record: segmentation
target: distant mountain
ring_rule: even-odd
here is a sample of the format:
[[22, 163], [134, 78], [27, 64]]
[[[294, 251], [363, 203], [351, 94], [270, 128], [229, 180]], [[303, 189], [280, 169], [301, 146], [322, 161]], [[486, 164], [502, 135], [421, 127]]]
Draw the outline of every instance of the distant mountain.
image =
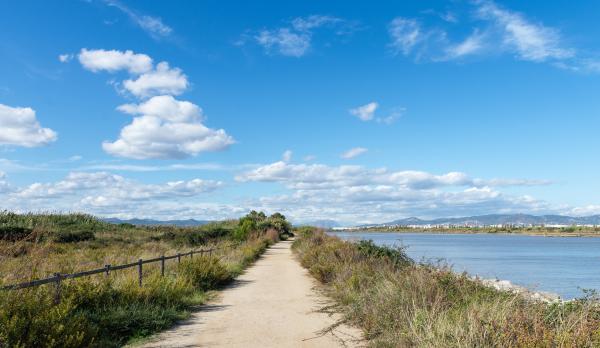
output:
[[511, 224], [516, 225], [600, 225], [600, 215], [587, 216], [583, 217], [575, 217], [559, 215], [544, 215], [540, 216], [523, 214], [493, 214], [487, 215], [454, 218], [441, 218], [429, 220], [421, 219], [414, 217], [396, 220], [378, 225], [414, 225], [418, 226], [427, 225], [459, 225], [463, 226], [470, 225], [475, 226], [498, 225], [507, 225]]
[[341, 226], [337, 221], [331, 220], [317, 220], [313, 221], [305, 222], [299, 225], [304, 225], [318, 227], [328, 229]]
[[149, 219], [130, 219], [108, 218], [103, 219], [103, 221], [116, 224], [125, 223], [142, 226], [177, 226], [182, 227], [199, 226], [207, 224], [211, 222], [211, 221], [189, 219], [187, 220], [165, 220], [165, 221]]

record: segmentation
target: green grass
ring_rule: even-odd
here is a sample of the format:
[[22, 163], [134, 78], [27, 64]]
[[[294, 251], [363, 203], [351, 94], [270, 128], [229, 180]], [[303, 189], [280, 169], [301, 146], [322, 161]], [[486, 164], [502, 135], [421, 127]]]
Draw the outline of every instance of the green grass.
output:
[[68, 273], [104, 267], [105, 263], [115, 265], [163, 255], [170, 255], [200, 248], [226, 247], [207, 255], [182, 258], [180, 265], [176, 260], [167, 260], [165, 277], [161, 277], [158, 263], [144, 265], [143, 286], [139, 288], [136, 268], [112, 272], [108, 278], [103, 274], [62, 282], [60, 304], [54, 304], [55, 291], [52, 284], [26, 289], [2, 292], [0, 298], [0, 347], [79, 347], [83, 346], [118, 347], [170, 327], [177, 321], [187, 317], [192, 309], [206, 299], [207, 293], [228, 283], [263, 253], [269, 245], [276, 241], [279, 233], [268, 230], [253, 230], [243, 241], [232, 237], [240, 222], [235, 220], [213, 223], [205, 226], [182, 228], [170, 226], [150, 227], [137, 227], [129, 224], [113, 225], [87, 215], [34, 214], [20, 215], [4, 212], [0, 216], [0, 284], [10, 284], [49, 276], [55, 272]]
[[368, 345], [375, 347], [600, 347], [600, 309], [595, 297], [585, 298], [567, 303], [548, 304], [531, 300], [521, 295], [497, 291], [485, 286], [463, 274], [455, 274], [449, 269], [442, 269], [415, 263], [406, 256], [402, 250], [380, 247], [368, 242], [358, 243], [346, 242], [318, 231], [304, 230], [295, 241], [293, 247], [304, 267], [325, 286], [326, 291], [336, 301], [333, 309], [343, 314], [343, 320], [363, 329]]

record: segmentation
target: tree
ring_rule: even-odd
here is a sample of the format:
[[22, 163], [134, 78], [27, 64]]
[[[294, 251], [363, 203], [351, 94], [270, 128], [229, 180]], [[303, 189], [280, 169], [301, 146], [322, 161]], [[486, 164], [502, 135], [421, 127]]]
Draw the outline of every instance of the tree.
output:
[[234, 238], [241, 241], [247, 239], [249, 234], [252, 232], [257, 230], [257, 225], [255, 221], [250, 217], [247, 216], [242, 218], [239, 221], [238, 226], [234, 232]]

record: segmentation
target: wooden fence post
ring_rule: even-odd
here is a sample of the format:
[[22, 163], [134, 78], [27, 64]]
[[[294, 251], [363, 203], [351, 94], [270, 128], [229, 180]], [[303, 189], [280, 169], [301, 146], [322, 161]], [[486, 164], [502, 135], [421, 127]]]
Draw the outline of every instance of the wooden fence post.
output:
[[182, 262], [181, 261], [181, 253], [178, 253], [177, 256], [178, 263]]
[[190, 252], [190, 259], [194, 258], [193, 257], [194, 252], [192, 249]]
[[61, 274], [59, 273], [54, 273], [54, 276], [56, 277], [55, 290], [54, 304], [59, 304], [61, 299]]
[[138, 270], [139, 284], [140, 288], [142, 285], [142, 276], [143, 278], [142, 269], [142, 264], [143, 260], [141, 259], [139, 259], [138, 262]]
[[165, 270], [165, 257], [163, 254], [161, 257], [161, 276], [164, 276]]
[[111, 265], [110, 264], [106, 264], [105, 267], [105, 273], [107, 277], [110, 275], [110, 269]]

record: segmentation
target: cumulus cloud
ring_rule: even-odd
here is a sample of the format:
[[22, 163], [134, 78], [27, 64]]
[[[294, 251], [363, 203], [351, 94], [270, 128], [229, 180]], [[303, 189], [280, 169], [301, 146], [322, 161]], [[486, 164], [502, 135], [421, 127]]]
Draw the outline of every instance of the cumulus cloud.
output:
[[334, 188], [369, 185], [386, 186], [400, 186], [412, 189], [428, 189], [447, 186], [473, 187], [477, 188], [492, 187], [548, 185], [552, 182], [544, 180], [510, 179], [488, 179], [472, 178], [461, 172], [450, 172], [439, 175], [421, 171], [410, 170], [400, 171], [391, 171], [384, 168], [370, 169], [362, 166], [354, 165], [330, 166], [322, 164], [293, 164], [280, 161], [261, 166], [236, 176], [236, 180], [243, 182], [249, 181], [270, 182], [278, 182], [285, 183], [289, 188], [300, 189]]
[[124, 70], [137, 77], [128, 79], [123, 82], [124, 89], [140, 99], [163, 94], [178, 95], [182, 93], [187, 89], [189, 85], [187, 77], [180, 68], [171, 68], [167, 62], [160, 62], [154, 68], [152, 58], [147, 55], [135, 53], [129, 50], [125, 51], [97, 49], [92, 50], [82, 49], [78, 57], [80, 62], [84, 68], [93, 72], [105, 71], [113, 73]]
[[171, 68], [167, 62], [160, 62], [154, 70], [145, 73], [141, 75], [135, 80], [129, 79], [123, 83], [126, 90], [138, 97], [149, 97], [155, 95], [165, 94], [178, 95], [185, 91], [188, 87], [188, 83], [187, 76], [182, 73], [181, 69], [175, 68]]
[[555, 207], [527, 196], [511, 196], [503, 194], [498, 188], [506, 186], [525, 186], [548, 183], [542, 180], [504, 179], [488, 179], [472, 178], [463, 172], [451, 172], [440, 174], [409, 170], [401, 171], [393, 171], [383, 168], [372, 169], [354, 165], [331, 166], [320, 164], [293, 164], [279, 161], [244, 172], [236, 176], [237, 181], [267, 182], [283, 184], [291, 192], [285, 194], [261, 198], [255, 203], [265, 209], [284, 210], [288, 215], [304, 221], [325, 218], [334, 218], [342, 221], [361, 222], [383, 222], [414, 215], [432, 217], [517, 212], [541, 212], [556, 211]]
[[149, 184], [107, 172], [72, 172], [61, 180], [53, 182], [38, 182], [22, 187], [10, 187], [5, 181], [5, 176], [0, 174], [0, 209], [9, 209], [13, 211], [81, 211], [104, 216], [114, 216], [126, 218], [143, 217], [172, 219], [173, 218], [199, 218], [212, 219], [236, 217], [247, 211], [248, 207], [203, 202], [215, 191], [225, 185], [220, 181], [202, 179], [180, 180]]
[[111, 72], [126, 70], [138, 77], [125, 80], [122, 84], [125, 90], [144, 101], [138, 104], [132, 103], [119, 106], [118, 110], [134, 116], [132, 123], [122, 128], [118, 139], [114, 141], [106, 141], [101, 145], [106, 152], [115, 156], [137, 159], [177, 159], [196, 155], [203, 152], [225, 150], [235, 140], [222, 129], [212, 129], [204, 125], [204, 116], [200, 107], [192, 102], [176, 100], [173, 96], [185, 91], [189, 85], [186, 75], [179, 68], [171, 68], [167, 62], [160, 62], [154, 68], [150, 56], [126, 51], [89, 50], [83, 49], [79, 56], [81, 64], [87, 69], [93, 71], [105, 70]]
[[[355, 24], [336, 17], [321, 15], [313, 15], [306, 17], [299, 17], [291, 20], [287, 26], [273, 29], [265, 29], [258, 31], [251, 39], [264, 48], [267, 53], [277, 53], [285, 56], [300, 57], [308, 53], [311, 47], [314, 34], [317, 29], [325, 27], [335, 28], [335, 35], [347, 35], [354, 31]], [[246, 37], [239, 42], [242, 46], [247, 40]]]
[[125, 70], [133, 74], [138, 74], [146, 72], [152, 69], [152, 60], [148, 55], [136, 53], [130, 50], [123, 51], [113, 50], [96, 49], [90, 50], [83, 48], [79, 53], [78, 58], [83, 67], [93, 72], [105, 71], [112, 72], [116, 72], [121, 70]]
[[0, 145], [11, 145], [27, 147], [35, 147], [47, 145], [57, 139], [57, 133], [51, 129], [41, 127], [36, 117], [36, 113], [32, 108], [26, 107], [11, 107], [6, 105], [0, 104]]
[[345, 152], [341, 155], [341, 158], [346, 159], [351, 159], [361, 155], [367, 152], [369, 150], [368, 149], [361, 147], [355, 147], [357, 148], [353, 148]]
[[350, 114], [357, 117], [358, 118], [363, 121], [369, 121], [373, 119], [375, 115], [375, 112], [379, 106], [377, 102], [372, 102], [349, 110]]
[[118, 109], [124, 112], [135, 115], [132, 123], [124, 127], [121, 131], [119, 139], [113, 142], [104, 142], [103, 147], [105, 151], [115, 156], [138, 159], [158, 159], [183, 158], [199, 154], [203, 152], [224, 150], [236, 141], [222, 129], [217, 130], [209, 128], [202, 124], [203, 117], [201, 108], [190, 102], [176, 100], [173, 96], [155, 96], [140, 104], [129, 104], [121, 105]]
[[200, 194], [213, 191], [224, 184], [219, 181], [196, 179], [188, 181], [175, 181], [162, 184], [142, 184], [124, 177], [106, 172], [71, 172], [63, 180], [49, 183], [34, 183], [28, 186], [14, 191], [13, 197], [28, 199], [47, 199], [74, 195], [76, 196], [95, 197], [108, 196], [115, 199], [134, 200], [139, 200], [180, 197], [191, 197]]

